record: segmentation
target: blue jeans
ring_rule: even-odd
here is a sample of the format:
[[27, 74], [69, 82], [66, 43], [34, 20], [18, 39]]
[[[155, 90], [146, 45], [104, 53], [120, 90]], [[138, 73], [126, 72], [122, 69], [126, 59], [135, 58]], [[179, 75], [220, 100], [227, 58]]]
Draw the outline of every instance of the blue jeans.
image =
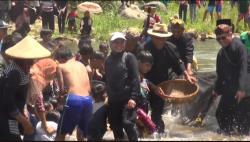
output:
[[196, 19], [196, 13], [197, 15], [196, 8], [196, 4], [190, 4], [190, 19], [192, 24]]

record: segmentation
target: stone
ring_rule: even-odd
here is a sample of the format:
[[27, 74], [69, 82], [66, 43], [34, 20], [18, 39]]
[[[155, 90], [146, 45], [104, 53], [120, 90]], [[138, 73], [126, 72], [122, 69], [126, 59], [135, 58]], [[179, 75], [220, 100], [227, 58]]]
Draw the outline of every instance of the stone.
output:
[[137, 5], [132, 4], [128, 7], [121, 7], [120, 11], [120, 15], [123, 17], [135, 19], [140, 20], [144, 20], [146, 17], [147, 16], [145, 12], [140, 9]]
[[152, 1], [147, 3], [143, 6], [148, 6], [148, 5], [152, 6], [156, 6], [160, 11], [165, 11], [163, 12], [167, 11], [167, 8], [166, 7], [162, 2], [158, 1]]

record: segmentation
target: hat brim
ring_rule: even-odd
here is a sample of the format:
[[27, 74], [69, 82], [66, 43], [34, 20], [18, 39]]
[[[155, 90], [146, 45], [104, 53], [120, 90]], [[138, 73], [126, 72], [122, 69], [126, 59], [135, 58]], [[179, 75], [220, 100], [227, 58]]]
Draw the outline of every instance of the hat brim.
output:
[[51, 55], [50, 51], [45, 48], [34, 39], [29, 36], [26, 36], [26, 37], [17, 43], [17, 44], [10, 48], [5, 51], [6, 55], [7, 55], [13, 58], [22, 59], [38, 59], [48, 57], [52, 56]]
[[153, 32], [153, 29], [149, 29], [147, 32], [149, 35], [159, 37], [165, 38], [163, 37], [168, 37], [172, 36], [172, 33], [171, 32], [165, 33], [159, 33]]

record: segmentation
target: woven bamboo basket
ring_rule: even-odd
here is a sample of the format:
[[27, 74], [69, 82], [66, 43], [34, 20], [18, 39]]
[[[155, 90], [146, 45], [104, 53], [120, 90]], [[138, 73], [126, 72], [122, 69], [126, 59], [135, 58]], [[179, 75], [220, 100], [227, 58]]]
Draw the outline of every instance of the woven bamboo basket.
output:
[[169, 81], [164, 81], [159, 84], [158, 87], [161, 87], [165, 94], [166, 94], [165, 99], [172, 103], [178, 104], [182, 103], [186, 103], [191, 101], [198, 95], [199, 87], [197, 84], [192, 84], [185, 80], [167, 80]]

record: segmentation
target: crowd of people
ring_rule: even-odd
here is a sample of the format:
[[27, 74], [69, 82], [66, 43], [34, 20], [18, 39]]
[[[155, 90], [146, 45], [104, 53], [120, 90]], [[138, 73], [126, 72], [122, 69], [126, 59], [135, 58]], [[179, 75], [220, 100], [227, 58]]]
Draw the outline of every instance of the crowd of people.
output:
[[[55, 9], [53, 1], [43, 1], [38, 5], [29, 5], [25, 3], [15, 2], [15, 9], [22, 11], [16, 20], [16, 30], [10, 35], [6, 34], [9, 26], [4, 20], [0, 20], [0, 48], [3, 67], [0, 79], [0, 140], [23, 140], [28, 141], [39, 140], [57, 140], [64, 141], [67, 135], [71, 135], [75, 129], [77, 140], [101, 140], [107, 130], [108, 122], [116, 140], [126, 140], [124, 129], [129, 140], [136, 141], [148, 134], [157, 133], [164, 136], [166, 132], [164, 121], [162, 117], [167, 96], [162, 88], [156, 86], [160, 83], [167, 80], [184, 79], [192, 84], [197, 83], [192, 66], [194, 53], [193, 35], [185, 32], [185, 15], [183, 20], [176, 16], [171, 19], [168, 27], [156, 13], [156, 8], [152, 6], [145, 7], [148, 15], [144, 22], [144, 29], [142, 33], [129, 28], [125, 33], [119, 32], [112, 33], [109, 42], [100, 43], [99, 50], [95, 51], [92, 46], [92, 42], [90, 37], [92, 21], [88, 10], [86, 11], [81, 25], [81, 31], [83, 35], [79, 41], [77, 54], [73, 54], [70, 48], [52, 39], [54, 28], [54, 22], [49, 16], [54, 15]], [[250, 125], [248, 110], [250, 72], [249, 58], [250, 32], [243, 32], [240, 38], [233, 37], [233, 27], [229, 20], [218, 20], [215, 30], [216, 39], [222, 47], [218, 53], [216, 67], [217, 78], [212, 95], [215, 100], [218, 95], [222, 96], [216, 113], [216, 117], [220, 128], [219, 132], [225, 134], [240, 134], [249, 135]], [[66, 1], [55, 1], [57, 6], [59, 29], [60, 33], [64, 33], [64, 21], [68, 18], [71, 31], [76, 29], [77, 10], [73, 8], [67, 15]], [[42, 39], [40, 43], [29, 36], [29, 25], [32, 18], [28, 16], [29, 7], [39, 7], [43, 22], [40, 34]], [[184, 0], [181, 7], [186, 9]], [[213, 9], [209, 4], [208, 13]]]

